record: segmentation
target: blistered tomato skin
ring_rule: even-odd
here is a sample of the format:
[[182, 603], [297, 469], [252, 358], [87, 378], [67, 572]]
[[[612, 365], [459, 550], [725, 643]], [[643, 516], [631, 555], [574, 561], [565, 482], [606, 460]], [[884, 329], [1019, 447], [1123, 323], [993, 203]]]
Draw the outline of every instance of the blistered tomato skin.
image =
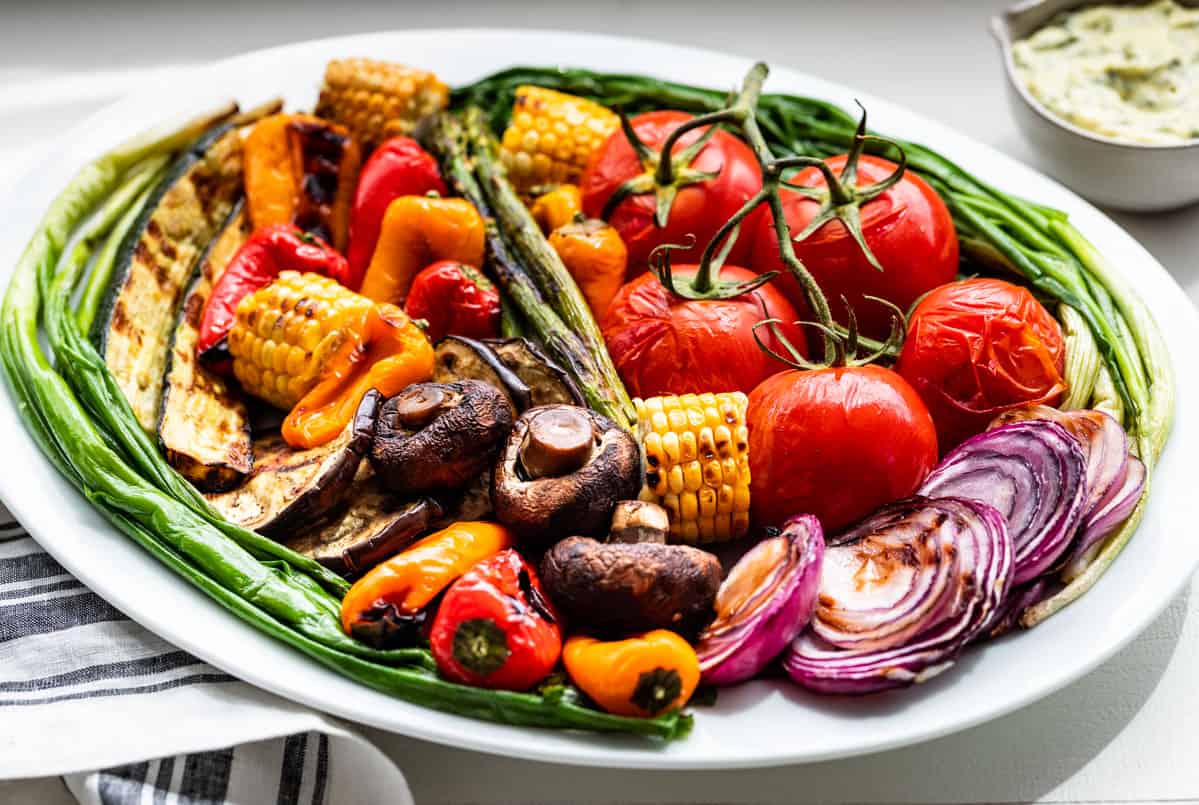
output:
[[942, 451], [946, 451], [983, 430], [1002, 411], [1035, 404], [1058, 405], [1065, 393], [1064, 367], [1065, 349], [1061, 328], [1048, 311], [1026, 289], [999, 279], [971, 279], [945, 285], [925, 297], [911, 315], [903, 349], [896, 368], [923, 398], [935, 422]]
[[936, 433], [929, 412], [912, 387], [894, 372], [878, 366], [783, 372], [767, 379], [750, 394], [748, 412], [751, 497], [756, 518], [762, 525], [779, 526], [790, 516], [800, 513], [816, 514], [827, 534], [834, 534], [887, 503], [913, 494], [935, 465], [938, 457]]
[[[959, 261], [959, 244], [950, 214], [937, 192], [910, 170], [899, 183], [861, 207], [862, 234], [884, 270], [880, 271], [870, 264], [842, 223], [835, 219], [793, 246], [796, 254], [823, 290], [836, 320], [848, 322], [843, 295], [852, 307], [862, 332], [874, 338], [885, 338], [890, 329], [893, 311], [865, 295], [886, 299], [905, 311], [923, 294], [955, 279]], [[754, 250], [751, 265], [759, 273], [775, 270], [784, 272], [779, 287], [800, 312], [809, 308], [798, 282], [790, 275], [779, 257], [772, 216], [764, 210], [753, 238]], [[781, 191], [784, 216], [793, 235], [802, 231], [819, 211], [820, 203], [785, 188]], [[895, 164], [877, 157], [861, 156], [858, 168], [858, 187], [882, 181], [896, 169]], [[800, 185], [825, 187], [824, 179], [817, 168], [807, 168], [791, 180]], [[846, 161], [843, 155], [826, 161], [839, 177]]]
[[[798, 318], [793, 308], [771, 284], [730, 300], [686, 300], [674, 295], [652, 274], [646, 274], [625, 285], [612, 302], [602, 324], [602, 332], [616, 367], [631, 396], [646, 398], [663, 394], [748, 392], [767, 377], [786, 367], [760, 350], [753, 337], [753, 326], [769, 315], [786, 323], [779, 326], [787, 339], [803, 353], [806, 344], [803, 332], [792, 323]], [[721, 270], [720, 279], [726, 281], [753, 279], [755, 275], [748, 270], [729, 265]], [[679, 282], [695, 275], [696, 266], [679, 266], [672, 273]], [[776, 351], [786, 354], [767, 328], [759, 329], [759, 336]]]
[[[656, 202], [654, 194], [632, 195], [622, 200], [607, 220], [620, 233], [628, 249], [628, 273], [631, 278], [645, 272], [652, 249], [661, 244], [684, 244], [692, 236], [696, 244], [691, 248], [674, 252], [675, 262], [696, 261], [704, 247], [717, 231], [762, 185], [760, 169], [750, 147], [730, 132], [719, 130], [702, 149], [689, 166], [697, 171], [715, 173], [714, 178], [682, 187], [673, 201], [667, 226], [659, 229], [654, 220]], [[594, 155], [580, 182], [584, 211], [588, 217], [599, 218], [607, 201], [626, 181], [644, 173], [633, 147], [619, 128]], [[663, 110], [638, 115], [632, 119], [633, 130], [645, 144], [657, 152], [674, 128], [693, 118], [685, 112]], [[727, 259], [728, 264], [746, 264], [749, 260], [751, 224], [757, 217], [757, 210], [741, 227], [742, 234]], [[684, 133], [672, 151], [676, 156], [701, 137], [706, 129], [700, 128]]]

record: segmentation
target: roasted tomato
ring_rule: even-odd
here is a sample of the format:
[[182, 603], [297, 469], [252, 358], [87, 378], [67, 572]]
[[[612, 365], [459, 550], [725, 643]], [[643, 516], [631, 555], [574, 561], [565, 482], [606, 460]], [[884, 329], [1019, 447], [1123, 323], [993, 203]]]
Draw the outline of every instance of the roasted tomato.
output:
[[[908, 170], [897, 183], [859, 207], [863, 237], [883, 270], [875, 267], [841, 221], [834, 218], [794, 245], [795, 252], [825, 293], [835, 318], [844, 324], [848, 319], [842, 297], [852, 306], [862, 333], [879, 339], [888, 335], [893, 313], [887, 307], [863, 296], [880, 297], [906, 311], [921, 295], [956, 278], [960, 248], [950, 214], [938, 194], [919, 177]], [[757, 272], [783, 271], [780, 286], [799, 311], [809, 309], [798, 282], [787, 272], [778, 252], [772, 217], [768, 209], [760, 216], [753, 239], [752, 267]], [[785, 219], [793, 235], [801, 233], [821, 211], [821, 202], [784, 188], [781, 193]], [[872, 156], [860, 156], [857, 166], [857, 186], [862, 187], [883, 181], [897, 169], [894, 163]], [[795, 184], [818, 188], [828, 187], [819, 168], [808, 168], [788, 180]], [[843, 155], [825, 161], [837, 176], [844, 168], [848, 157]]]
[[[651, 251], [661, 244], [683, 244], [693, 235], [695, 247], [674, 252], [678, 261], [695, 260], [720, 227], [761, 188], [761, 173], [751, 148], [729, 132], [718, 129], [688, 164], [676, 164], [675, 177], [678, 191], [673, 200], [665, 228], [655, 224], [656, 197], [651, 165], [644, 163], [623, 132], [618, 130], [595, 152], [582, 178], [583, 210], [589, 218], [604, 217], [618, 230], [628, 248], [628, 269], [631, 277], [646, 270]], [[673, 130], [693, 116], [680, 111], [656, 111], [636, 116], [631, 122], [634, 131], [643, 144], [656, 153]], [[646, 174], [647, 185], [641, 193], [630, 194], [605, 216], [605, 206], [622, 185]], [[686, 162], [679, 155], [703, 136], [706, 127], [686, 132], [671, 150], [676, 162]], [[748, 237], [741, 237], [727, 258], [730, 264], [747, 264], [750, 250]], [[740, 229], [744, 234], [753, 231], [748, 222]], [[716, 174], [710, 178], [702, 178], [702, 174]]]
[[938, 460], [937, 440], [932, 418], [918, 395], [904, 379], [891, 370], [876, 366], [787, 371], [768, 378], [749, 395], [748, 413], [751, 498], [756, 518], [764, 525], [777, 526], [796, 513], [811, 513], [818, 517], [827, 533], [834, 534], [886, 503], [913, 494]]
[[972, 435], [982, 432], [994, 417], [1005, 410], [1036, 404], [1057, 405], [1067, 389], [1063, 378], [1065, 355], [1064, 337], [1056, 320], [1025, 288], [997, 279], [971, 279], [945, 285], [922, 299], [910, 318], [906, 340], [896, 368], [923, 398], [935, 422], [942, 451], [947, 451]]
[[[646, 274], [624, 285], [611, 304], [601, 326], [612, 359], [631, 395], [645, 398], [665, 394], [742, 391], [748, 393], [765, 378], [784, 368], [762, 351], [755, 342], [752, 325], [770, 316], [782, 320], [782, 334], [802, 353], [805, 349], [804, 333], [794, 323], [798, 315], [780, 292], [768, 284], [731, 299], [689, 300], [673, 294], [652, 274]], [[756, 276], [746, 269], [726, 265], [719, 274], [721, 281], [752, 281]], [[684, 281], [696, 275], [697, 266], [678, 266], [671, 271], [676, 281]], [[761, 328], [758, 335], [776, 351], [782, 351], [768, 328]]]

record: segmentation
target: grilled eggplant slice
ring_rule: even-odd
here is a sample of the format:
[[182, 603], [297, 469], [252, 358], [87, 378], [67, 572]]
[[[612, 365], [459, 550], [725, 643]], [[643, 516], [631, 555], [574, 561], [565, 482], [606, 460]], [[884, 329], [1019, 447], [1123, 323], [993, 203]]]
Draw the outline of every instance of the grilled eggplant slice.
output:
[[321, 525], [287, 542], [289, 547], [316, 560], [335, 572], [347, 578], [355, 578], [401, 550], [442, 522], [446, 513], [441, 503], [430, 497], [402, 500], [385, 492], [365, 464], [346, 496], [348, 506], [341, 508]]
[[364, 397], [354, 419], [340, 436], [328, 444], [306, 450], [297, 450], [289, 446], [276, 431], [254, 439], [254, 467], [245, 483], [231, 491], [208, 496], [209, 501], [226, 519], [280, 541], [287, 541], [316, 526], [332, 514], [347, 496], [355, 480], [366, 476], [358, 471], [373, 439], [375, 419], [383, 398], [374, 389]]
[[517, 415], [531, 406], [531, 393], [528, 387], [499, 357], [488, 345], [480, 341], [460, 336], [450, 335], [438, 342], [435, 351], [434, 383], [452, 383], [464, 380], [479, 380], [505, 392]]
[[560, 404], [582, 406], [586, 404], [576, 383], [567, 373], [527, 339], [518, 337], [502, 340], [490, 340], [485, 342], [499, 358], [523, 383], [530, 391], [530, 407]]
[[249, 222], [239, 203], [220, 232], [211, 242], [184, 296], [167, 360], [158, 430], [159, 444], [169, 462], [202, 492], [224, 492], [236, 487], [252, 469], [252, 445], [247, 405], [225, 379], [207, 369], [197, 361], [195, 348], [203, 309], [213, 285], [250, 233]]
[[140, 424], [151, 434], [157, 426], [164, 371], [180, 298], [198, 257], [230, 213], [242, 184], [241, 140], [237, 129], [223, 124], [208, 132], [177, 160], [153, 194], [141, 216], [121, 246], [111, 288], [93, 331], [93, 337], [109, 368], [128, 399]]

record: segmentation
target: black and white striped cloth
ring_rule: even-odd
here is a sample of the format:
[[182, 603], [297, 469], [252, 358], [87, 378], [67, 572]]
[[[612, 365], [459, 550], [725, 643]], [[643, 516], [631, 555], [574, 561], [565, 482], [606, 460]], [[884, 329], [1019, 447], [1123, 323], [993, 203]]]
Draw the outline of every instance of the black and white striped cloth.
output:
[[249, 686], [149, 633], [81, 584], [43, 551], [0, 505], [0, 739], [0, 779], [62, 775], [75, 798], [88, 805], [131, 805], [135, 803], [226, 804], [412, 803], [411, 795], [402, 774], [382, 752], [341, 723]]

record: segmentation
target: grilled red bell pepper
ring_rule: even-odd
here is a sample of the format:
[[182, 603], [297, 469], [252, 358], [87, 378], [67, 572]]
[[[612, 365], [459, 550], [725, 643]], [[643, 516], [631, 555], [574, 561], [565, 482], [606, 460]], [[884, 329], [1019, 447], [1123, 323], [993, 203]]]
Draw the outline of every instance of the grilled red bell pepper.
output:
[[557, 663], [562, 649], [562, 632], [553, 609], [542, 593], [535, 572], [515, 549], [507, 549], [480, 562], [453, 584], [445, 594], [434, 620], [429, 639], [433, 656], [442, 674], [453, 681], [480, 687], [521, 691], [527, 690], [546, 677]]
[[390, 203], [401, 196], [422, 195], [433, 192], [444, 196], [447, 191], [439, 172], [436, 160], [413, 139], [405, 137], [396, 137], [386, 141], [376, 148], [361, 171], [350, 221], [350, 235], [347, 255], [350, 267], [350, 276], [346, 285], [352, 290], [358, 290], [372, 257], [379, 235], [384, 215]]
[[412, 320], [422, 319], [427, 322], [426, 333], [434, 343], [449, 334], [479, 339], [498, 337], [500, 333], [501, 305], [499, 291], [474, 267], [452, 260], [442, 260], [433, 263], [419, 272], [414, 279], [405, 304], [405, 311]]
[[213, 287], [203, 312], [196, 348], [197, 357], [209, 368], [219, 373], [230, 374], [231, 362], [226, 345], [226, 337], [233, 324], [238, 303], [246, 296], [270, 283], [283, 270], [323, 274], [345, 285], [349, 270], [346, 259], [318, 237], [305, 232], [293, 224], [274, 224], [257, 229], [237, 251]]

